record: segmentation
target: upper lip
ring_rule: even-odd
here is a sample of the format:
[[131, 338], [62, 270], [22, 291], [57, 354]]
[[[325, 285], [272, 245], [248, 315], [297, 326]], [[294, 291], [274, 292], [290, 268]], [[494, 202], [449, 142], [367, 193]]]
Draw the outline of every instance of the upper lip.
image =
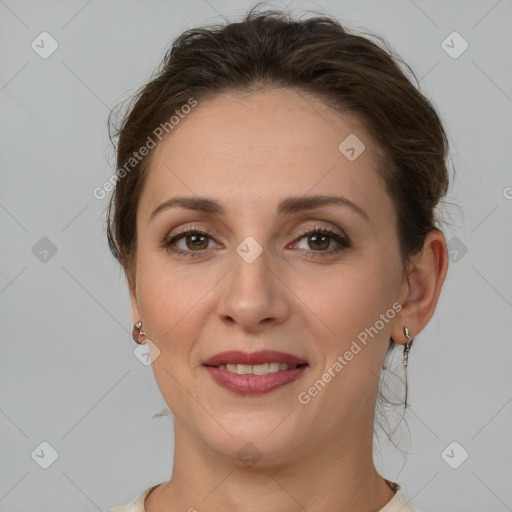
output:
[[218, 366], [222, 364], [237, 364], [256, 365], [268, 362], [274, 362], [285, 363], [291, 365], [300, 365], [308, 363], [304, 360], [291, 354], [278, 351], [270, 350], [262, 350], [250, 352], [235, 350], [231, 350], [216, 354], [203, 362], [203, 365], [208, 366]]

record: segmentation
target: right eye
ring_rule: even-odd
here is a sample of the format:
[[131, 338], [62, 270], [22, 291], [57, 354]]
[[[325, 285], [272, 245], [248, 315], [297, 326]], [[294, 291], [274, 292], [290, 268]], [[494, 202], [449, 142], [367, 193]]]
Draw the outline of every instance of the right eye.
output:
[[[204, 252], [208, 247], [211, 236], [205, 229], [205, 231], [189, 228], [169, 237], [165, 237], [160, 245], [162, 247], [171, 252], [179, 255], [195, 257], [198, 253]], [[178, 243], [183, 241], [182, 247], [178, 246]]]

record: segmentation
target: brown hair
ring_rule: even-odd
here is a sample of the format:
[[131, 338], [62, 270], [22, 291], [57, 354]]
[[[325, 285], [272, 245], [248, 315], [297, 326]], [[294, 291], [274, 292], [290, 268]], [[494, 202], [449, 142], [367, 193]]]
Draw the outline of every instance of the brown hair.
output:
[[[193, 98], [198, 101], [216, 93], [231, 91], [251, 92], [266, 87], [290, 87], [313, 94], [340, 112], [353, 113], [363, 122], [380, 150], [379, 172], [395, 205], [398, 219], [397, 229], [404, 272], [411, 257], [422, 249], [425, 237], [435, 226], [435, 207], [447, 191], [449, 181], [445, 160], [448, 153], [448, 141], [439, 117], [432, 105], [409, 80], [398, 64], [403, 64], [418, 82], [413, 72], [380, 36], [373, 35], [385, 49], [363, 36], [350, 33], [337, 20], [323, 16], [300, 20], [294, 19], [288, 13], [272, 10], [259, 13], [255, 6], [239, 22], [187, 30], [177, 38], [149, 82], [134, 95], [129, 109], [117, 129], [113, 129], [112, 112], [109, 121], [111, 141], [117, 137], [117, 166], [119, 178], [109, 202], [107, 214], [107, 234], [110, 250], [124, 269], [131, 291], [135, 289], [136, 234], [136, 210], [148, 167], [149, 155], [135, 160], [133, 155], [144, 146], [157, 127], [167, 122], [170, 116]], [[128, 161], [131, 168], [119, 174]]]

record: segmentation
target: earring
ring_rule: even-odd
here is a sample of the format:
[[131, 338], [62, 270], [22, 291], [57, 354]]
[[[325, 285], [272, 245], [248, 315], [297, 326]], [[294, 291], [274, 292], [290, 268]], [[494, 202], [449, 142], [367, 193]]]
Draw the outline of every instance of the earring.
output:
[[139, 321], [133, 325], [132, 333], [132, 337], [136, 343], [141, 344], [145, 344], [146, 342], [145, 340], [141, 340], [141, 337], [146, 337], [145, 333], [142, 329], [142, 323], [143, 322]]
[[407, 377], [408, 355], [412, 345], [414, 339], [411, 335], [409, 330], [407, 326], [404, 326], [404, 333], [407, 339], [407, 343], [404, 347], [403, 354], [403, 363], [405, 375], [405, 408], [411, 405], [407, 403], [408, 390]]

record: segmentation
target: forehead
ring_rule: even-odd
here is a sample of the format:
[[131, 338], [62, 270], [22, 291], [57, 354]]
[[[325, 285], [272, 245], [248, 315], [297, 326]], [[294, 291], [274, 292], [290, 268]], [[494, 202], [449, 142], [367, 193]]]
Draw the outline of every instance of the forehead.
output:
[[[368, 210], [382, 207], [378, 201], [387, 201], [383, 185], [377, 171], [378, 149], [370, 138], [361, 122], [353, 115], [339, 113], [328, 106], [319, 98], [291, 89], [276, 89], [246, 94], [232, 92], [219, 94], [202, 101], [174, 127], [168, 136], [153, 150], [141, 204], [148, 207], [173, 195], [187, 195], [214, 196], [219, 200], [229, 197], [231, 205], [248, 207], [248, 203], [262, 206], [292, 195], [321, 194], [339, 192]], [[345, 153], [353, 147], [357, 158], [353, 159], [354, 152]]]

